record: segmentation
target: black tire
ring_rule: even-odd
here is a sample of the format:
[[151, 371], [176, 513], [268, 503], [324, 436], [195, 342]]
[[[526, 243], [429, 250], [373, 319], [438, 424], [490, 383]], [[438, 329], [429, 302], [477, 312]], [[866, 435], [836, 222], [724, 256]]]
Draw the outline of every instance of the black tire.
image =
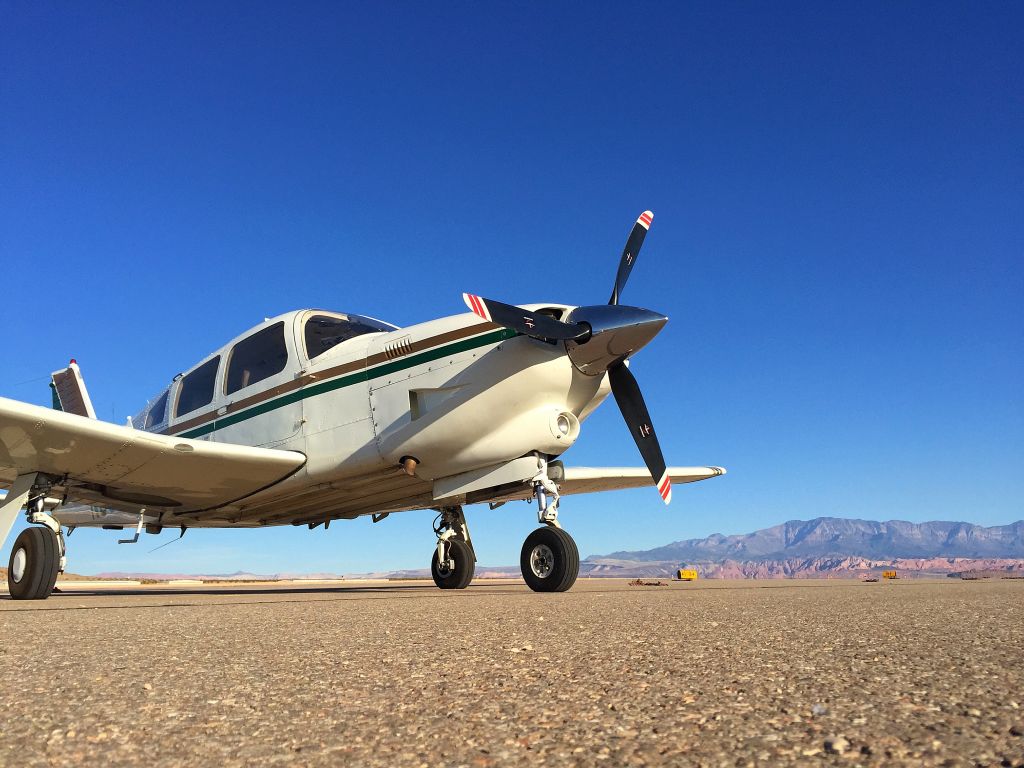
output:
[[521, 569], [524, 580], [531, 589], [538, 592], [564, 592], [571, 588], [577, 578], [579, 570], [579, 555], [577, 547], [571, 536], [562, 529], [549, 526], [545, 526], [535, 530], [526, 538], [521, 553]]
[[475, 556], [471, 547], [463, 540], [456, 538], [448, 539], [449, 556], [454, 562], [454, 568], [449, 570], [441, 568], [436, 548], [431, 563], [431, 571], [434, 582], [440, 589], [464, 589], [471, 583], [475, 570]]
[[50, 528], [33, 526], [22, 531], [17, 538], [12, 549], [8, 572], [8, 588], [13, 599], [46, 599], [53, 591], [59, 568], [60, 548], [57, 536]]

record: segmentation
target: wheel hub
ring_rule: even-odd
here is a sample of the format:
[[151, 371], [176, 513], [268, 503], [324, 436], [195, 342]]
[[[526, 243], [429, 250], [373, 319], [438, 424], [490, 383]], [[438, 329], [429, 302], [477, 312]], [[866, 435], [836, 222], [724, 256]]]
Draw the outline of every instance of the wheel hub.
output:
[[14, 583], [20, 583], [25, 574], [27, 563], [27, 553], [24, 548], [19, 547], [14, 554], [11, 565], [11, 576]]
[[533, 548], [530, 557], [530, 564], [533, 574], [539, 578], [547, 578], [552, 572], [554, 565], [554, 555], [550, 547], [544, 544], [539, 544]]

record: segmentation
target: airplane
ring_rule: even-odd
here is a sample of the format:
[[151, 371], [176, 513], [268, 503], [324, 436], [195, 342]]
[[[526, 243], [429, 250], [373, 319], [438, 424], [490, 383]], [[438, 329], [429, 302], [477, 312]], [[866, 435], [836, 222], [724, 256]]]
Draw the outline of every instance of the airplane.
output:
[[[463, 506], [486, 503], [493, 509], [515, 499], [536, 503], [539, 526], [526, 537], [519, 562], [525, 583], [535, 592], [562, 592], [573, 586], [579, 571], [578, 546], [557, 520], [562, 496], [653, 485], [667, 505], [674, 486], [725, 474], [723, 467], [667, 467], [648, 411], [628, 359], [655, 337], [668, 320], [664, 315], [618, 302], [654, 216], [644, 210], [629, 233], [608, 304], [585, 306], [545, 303], [514, 306], [467, 293], [462, 297], [471, 311], [402, 328], [365, 316], [315, 309], [288, 312], [253, 327], [178, 375], [124, 426], [98, 420], [76, 361], [52, 375], [53, 409], [0, 397], [0, 485], [9, 489], [0, 506], [0, 547], [23, 508], [29, 523], [12, 545], [7, 586], [14, 599], [46, 599], [66, 565], [66, 539], [76, 527], [135, 528], [134, 543], [143, 529], [156, 535], [166, 528], [246, 528], [287, 525], [327, 528], [332, 521], [370, 515], [375, 523], [398, 511], [435, 510], [432, 579], [442, 589], [465, 589], [474, 576], [476, 557]], [[612, 393], [646, 466], [593, 468], [567, 466], [558, 458], [579, 439], [582, 423]]]

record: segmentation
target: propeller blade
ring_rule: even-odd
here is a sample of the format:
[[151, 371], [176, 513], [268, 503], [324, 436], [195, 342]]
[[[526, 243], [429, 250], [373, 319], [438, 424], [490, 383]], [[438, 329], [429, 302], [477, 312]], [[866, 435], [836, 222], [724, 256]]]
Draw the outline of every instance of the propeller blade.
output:
[[547, 315], [473, 295], [464, 293], [463, 298], [468, 307], [476, 314], [485, 320], [516, 331], [524, 335], [555, 340], [572, 340], [586, 337], [590, 332], [588, 327], [578, 324], [568, 324]]
[[658, 491], [666, 505], [671, 501], [671, 480], [667, 473], [665, 461], [646, 406], [639, 387], [634, 377], [623, 362], [608, 368], [612, 393], [647, 467], [656, 483]]
[[638, 218], [629, 236], [624, 250], [621, 257], [612, 294], [608, 304], [617, 305], [622, 292], [653, 219], [653, 213], [645, 210]]

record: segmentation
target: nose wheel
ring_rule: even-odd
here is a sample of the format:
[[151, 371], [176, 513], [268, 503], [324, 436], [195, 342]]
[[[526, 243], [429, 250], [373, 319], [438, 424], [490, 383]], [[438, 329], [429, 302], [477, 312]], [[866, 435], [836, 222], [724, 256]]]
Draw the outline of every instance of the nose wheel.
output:
[[571, 588], [577, 578], [579, 569], [579, 556], [577, 547], [571, 536], [562, 529], [547, 525], [533, 531], [527, 538], [522, 548], [520, 562], [523, 578], [531, 589], [538, 592], [563, 592]]

